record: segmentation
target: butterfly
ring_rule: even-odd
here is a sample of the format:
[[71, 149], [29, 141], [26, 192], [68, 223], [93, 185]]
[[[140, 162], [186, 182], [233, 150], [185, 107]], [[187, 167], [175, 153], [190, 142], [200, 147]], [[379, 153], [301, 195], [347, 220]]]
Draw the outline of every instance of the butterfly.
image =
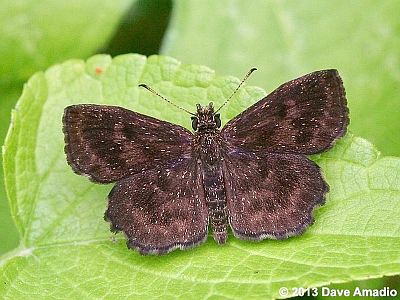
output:
[[336, 69], [313, 72], [284, 84], [228, 122], [222, 129], [220, 115], [211, 102], [208, 106], [197, 105], [196, 113], [192, 114], [192, 125], [194, 133], [180, 126], [116, 106], [87, 104], [73, 105], [65, 108], [63, 119], [63, 129], [65, 136], [65, 150], [68, 163], [77, 174], [84, 175], [96, 183], [116, 183], [109, 194], [105, 219], [111, 223], [111, 232], [125, 232], [128, 247], [136, 249], [142, 254], [164, 254], [176, 249], [185, 249], [199, 245], [206, 240], [210, 223], [215, 241], [223, 245], [227, 240], [228, 226], [236, 238], [256, 241], [268, 238], [283, 239], [303, 233], [313, 221], [313, 208], [323, 204], [329, 188], [322, 175], [320, 169], [307, 155], [319, 153], [331, 148], [335, 141], [345, 134], [349, 120], [344, 87]]

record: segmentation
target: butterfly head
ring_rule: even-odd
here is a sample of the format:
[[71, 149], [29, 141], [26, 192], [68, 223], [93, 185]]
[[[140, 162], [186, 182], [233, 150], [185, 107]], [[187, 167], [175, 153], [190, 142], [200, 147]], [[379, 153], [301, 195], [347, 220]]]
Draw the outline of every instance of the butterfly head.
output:
[[220, 113], [215, 113], [214, 110], [213, 104], [211, 101], [208, 106], [202, 106], [199, 104], [197, 104], [197, 109], [196, 116], [192, 117], [192, 126], [193, 130], [198, 131], [211, 130], [222, 127], [221, 126]]

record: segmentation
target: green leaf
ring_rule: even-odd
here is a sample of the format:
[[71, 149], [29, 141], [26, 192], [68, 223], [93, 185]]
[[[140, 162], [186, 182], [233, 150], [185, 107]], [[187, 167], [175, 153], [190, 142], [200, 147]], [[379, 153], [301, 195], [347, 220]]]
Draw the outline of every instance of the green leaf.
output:
[[[2, 159], [0, 159], [0, 235], [1, 239], [0, 248], [0, 255], [16, 247], [18, 243], [18, 234], [10, 214], [9, 206], [4, 187], [3, 172], [3, 166]], [[0, 80], [0, 97], [1, 101], [0, 118], [0, 143], [2, 146], [9, 124], [11, 111], [22, 89], [22, 83], [4, 84]]]
[[[61, 118], [65, 106], [75, 103], [94, 103], [120, 105], [142, 113], [190, 127], [190, 117], [157, 97], [138, 87], [138, 83], [146, 83], [179, 105], [193, 111], [195, 103], [207, 104], [211, 99], [218, 104], [223, 102], [238, 84], [239, 80], [233, 77], [220, 77], [207, 67], [195, 65], [184, 65], [169, 57], [126, 55], [113, 58], [98, 54], [87, 61], [73, 60], [55, 66], [43, 73], [38, 73], [30, 79], [13, 115], [12, 126], [7, 138], [4, 159], [7, 189], [11, 200], [11, 211], [22, 237], [20, 247], [2, 257], [0, 264], [1, 283], [0, 296], [16, 299], [34, 295], [38, 298], [192, 298], [220, 297], [235, 298], [278, 297], [279, 287], [306, 287], [400, 273], [400, 234], [398, 224], [400, 209], [400, 159], [391, 157], [380, 158], [376, 149], [366, 140], [348, 134], [331, 151], [313, 157], [320, 165], [331, 188], [326, 205], [317, 210], [314, 224], [304, 235], [282, 241], [267, 240], [259, 243], [238, 240], [231, 236], [226, 246], [218, 246], [211, 238], [203, 245], [189, 251], [177, 251], [161, 257], [143, 256], [126, 248], [123, 234], [113, 239], [107, 224], [103, 219], [107, 194], [112, 187], [93, 184], [83, 177], [74, 174], [65, 160]], [[222, 112], [223, 123], [262, 97], [266, 93], [260, 88], [244, 86]]]
[[397, 14], [400, 9], [400, 1], [333, 1], [274, 1], [252, 0], [250, 6], [248, 1], [235, 1], [227, 0], [217, 1], [175, 1], [173, 17], [162, 53], [170, 56], [178, 57], [181, 61], [208, 65], [217, 71], [242, 76], [252, 67], [257, 67], [260, 71], [253, 75], [252, 82], [271, 91], [281, 83], [318, 69], [336, 68], [342, 74], [347, 92], [351, 115], [350, 129], [356, 134], [369, 139], [381, 149], [385, 155], [400, 155], [400, 117], [399, 85], [400, 79], [400, 19]]
[[134, 0], [120, 0], [114, 1], [98, 0], [82, 1], [76, 0], [64, 1], [60, 0], [22, 1], [6, 0], [2, 2], [0, 13], [0, 35], [2, 39], [0, 46], [0, 53], [1, 57], [0, 64], [0, 80], [8, 79], [19, 80], [25, 80], [35, 72], [55, 63], [71, 57], [86, 57], [91, 55], [106, 43], [113, 33], [126, 9], [132, 4]]

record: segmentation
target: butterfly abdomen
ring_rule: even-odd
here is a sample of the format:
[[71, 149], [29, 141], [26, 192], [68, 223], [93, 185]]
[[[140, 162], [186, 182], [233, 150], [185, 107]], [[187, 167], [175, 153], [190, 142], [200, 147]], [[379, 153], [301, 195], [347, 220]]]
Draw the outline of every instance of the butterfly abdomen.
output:
[[222, 169], [222, 165], [218, 163], [214, 165], [204, 165], [203, 170], [203, 183], [205, 192], [205, 196], [208, 209], [209, 213], [209, 219], [213, 230], [213, 234], [215, 241], [221, 244], [225, 243], [227, 236], [227, 218], [226, 197], [224, 185]]
[[220, 244], [225, 244], [227, 237], [227, 216], [226, 195], [225, 191], [222, 164], [218, 136], [213, 134], [207, 134], [203, 135], [200, 135], [199, 140], [200, 160], [201, 160], [203, 184], [205, 195], [205, 199], [207, 204], [209, 215], [209, 220], [211, 224], [215, 241]]

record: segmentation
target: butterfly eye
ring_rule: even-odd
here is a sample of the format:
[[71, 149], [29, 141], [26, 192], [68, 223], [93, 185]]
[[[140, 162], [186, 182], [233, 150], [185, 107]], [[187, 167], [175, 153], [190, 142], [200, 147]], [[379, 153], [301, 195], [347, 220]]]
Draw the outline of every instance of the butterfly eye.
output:
[[219, 128], [221, 127], [221, 123], [220, 114], [215, 114], [214, 117], [214, 119], [216, 123], [216, 127]]
[[194, 131], [197, 131], [198, 125], [198, 121], [197, 117], [193, 117], [191, 118], [192, 120], [192, 127]]

